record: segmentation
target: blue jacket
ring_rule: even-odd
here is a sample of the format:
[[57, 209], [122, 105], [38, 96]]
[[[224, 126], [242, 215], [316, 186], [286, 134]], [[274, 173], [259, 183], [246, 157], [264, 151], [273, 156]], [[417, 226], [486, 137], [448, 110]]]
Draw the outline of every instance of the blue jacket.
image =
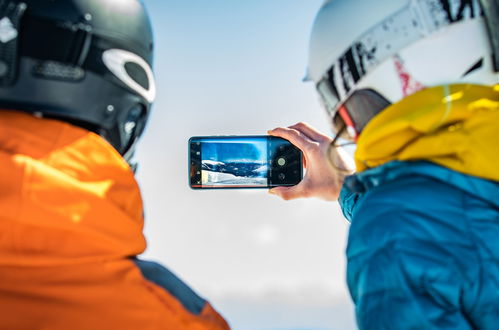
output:
[[499, 183], [470, 176], [427, 162], [406, 162], [394, 161], [346, 178], [340, 197], [340, 203], [345, 216], [351, 223], [347, 252], [347, 282], [356, 307], [357, 321], [360, 329], [499, 329]]

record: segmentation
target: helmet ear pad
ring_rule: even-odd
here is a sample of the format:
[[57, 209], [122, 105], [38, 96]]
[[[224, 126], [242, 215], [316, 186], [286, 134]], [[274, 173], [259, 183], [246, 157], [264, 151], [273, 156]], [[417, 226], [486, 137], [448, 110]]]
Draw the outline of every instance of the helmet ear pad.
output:
[[128, 109], [121, 109], [117, 115], [121, 117], [115, 121], [116, 125], [99, 133], [112, 145], [116, 148], [119, 153], [128, 161], [133, 155], [136, 143], [143, 132], [147, 122], [148, 116], [148, 112], [146, 106], [137, 102]]

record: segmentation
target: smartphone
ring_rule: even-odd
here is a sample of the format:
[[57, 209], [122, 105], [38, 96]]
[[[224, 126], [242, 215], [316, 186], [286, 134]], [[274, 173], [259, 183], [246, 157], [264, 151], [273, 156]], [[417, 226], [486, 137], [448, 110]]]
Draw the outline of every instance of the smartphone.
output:
[[267, 136], [212, 136], [208, 137], [193, 137], [189, 139], [189, 186], [194, 189], [235, 188], [269, 188], [279, 186], [293, 186], [300, 182], [303, 176], [302, 157], [302, 152], [288, 141], [279, 137]]

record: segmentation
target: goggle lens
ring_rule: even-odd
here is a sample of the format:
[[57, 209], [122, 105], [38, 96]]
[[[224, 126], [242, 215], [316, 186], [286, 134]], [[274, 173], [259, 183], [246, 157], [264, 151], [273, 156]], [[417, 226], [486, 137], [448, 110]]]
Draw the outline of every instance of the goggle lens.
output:
[[325, 108], [332, 121], [333, 131], [337, 133], [341, 132], [341, 138], [347, 139], [355, 142], [362, 130], [373, 117], [391, 104], [388, 100], [379, 93], [371, 89], [363, 89], [355, 90], [341, 105], [338, 99], [326, 78], [317, 85], [317, 89], [320, 95]]

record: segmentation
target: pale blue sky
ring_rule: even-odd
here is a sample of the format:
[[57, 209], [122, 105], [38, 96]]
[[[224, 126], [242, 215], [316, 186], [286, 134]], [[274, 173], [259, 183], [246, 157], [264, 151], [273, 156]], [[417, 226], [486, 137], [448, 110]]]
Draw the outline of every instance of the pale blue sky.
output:
[[344, 251], [348, 226], [336, 204], [316, 200], [282, 201], [264, 191], [194, 191], [189, 189], [187, 171], [187, 141], [192, 135], [263, 134], [270, 128], [306, 121], [326, 132], [328, 128], [326, 117], [318, 103], [313, 86], [301, 82], [306, 70], [308, 39], [313, 19], [323, 0], [192, 0], [145, 0], [153, 21], [156, 38], [155, 69], [158, 87], [158, 96], [144, 137], [138, 148], [139, 171], [138, 178], [143, 191], [146, 210], [146, 233], [149, 245], [145, 257], [160, 261], [179, 275], [203, 296], [213, 303], [235, 329], [343, 329], [354, 329], [353, 308], [346, 289]]

